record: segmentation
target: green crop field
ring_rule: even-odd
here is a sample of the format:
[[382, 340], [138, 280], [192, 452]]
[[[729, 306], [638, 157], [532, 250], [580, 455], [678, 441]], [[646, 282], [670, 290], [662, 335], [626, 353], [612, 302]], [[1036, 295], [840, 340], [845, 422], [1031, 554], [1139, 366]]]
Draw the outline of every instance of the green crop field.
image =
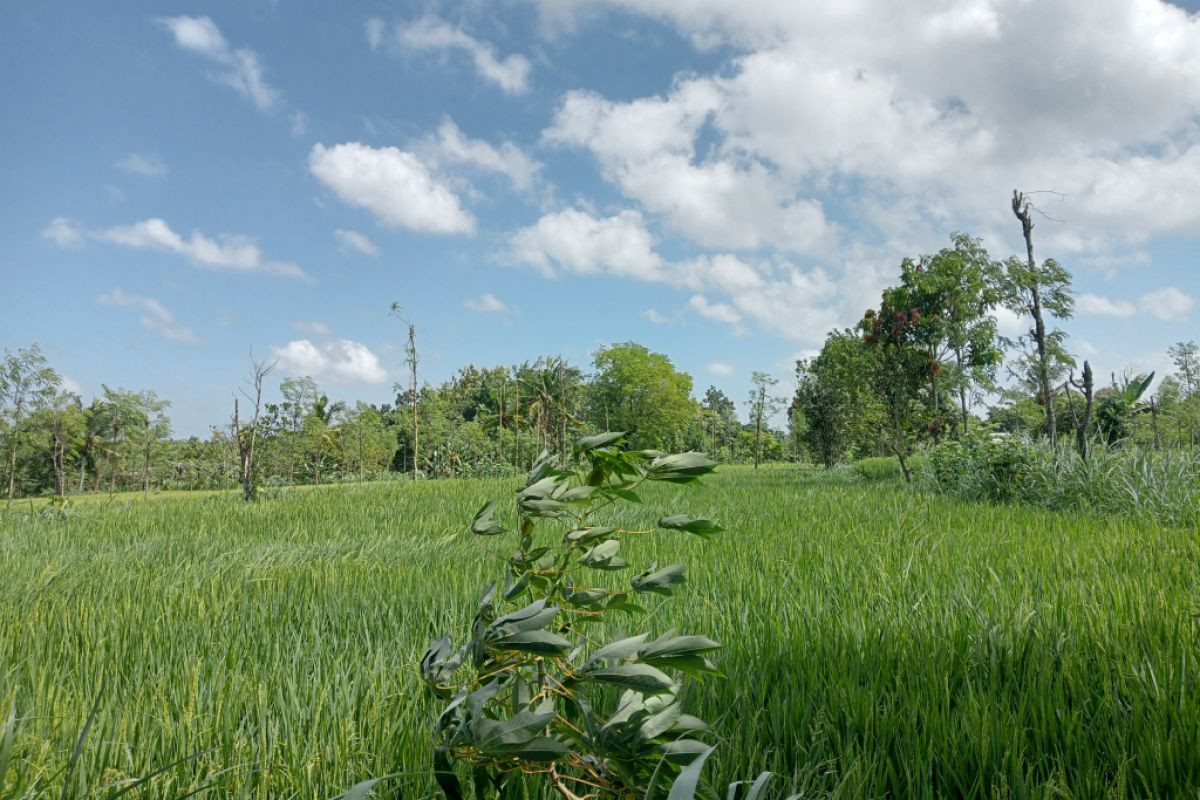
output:
[[[685, 703], [714, 726], [719, 746], [706, 771], [714, 786], [775, 770], [777, 791], [812, 797], [1004, 797], [1195, 796], [1200, 787], [1200, 545], [1194, 532], [1133, 521], [964, 504], [879, 483], [788, 469], [727, 468], [695, 487], [655, 486], [629, 515], [686, 509], [718, 519], [729, 530], [708, 543], [678, 532], [638, 539], [635, 554], [689, 565], [689, 586], [630, 628], [706, 633], [726, 644], [716, 660], [727, 677], [692, 684]], [[500, 545], [465, 532], [484, 499], [509, 497], [516, 481], [443, 481], [336, 487], [271, 496], [248, 506], [227, 495], [151, 497], [84, 502], [63, 518], [19, 506], [0, 518], [0, 726], [0, 797], [106, 797], [159, 768], [167, 769], [127, 797], [328, 798], [365, 778], [404, 769], [419, 774], [385, 784], [413, 798], [437, 793], [428, 771], [431, 713], [414, 667], [431, 638], [465, 629], [481, 587], [496, 571], [486, 548]]]

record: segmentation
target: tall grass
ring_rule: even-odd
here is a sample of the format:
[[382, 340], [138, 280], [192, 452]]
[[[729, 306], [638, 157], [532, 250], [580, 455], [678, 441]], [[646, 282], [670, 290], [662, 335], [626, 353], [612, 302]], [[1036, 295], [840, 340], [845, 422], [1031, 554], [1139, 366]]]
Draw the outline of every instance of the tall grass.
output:
[[[794, 469], [728, 469], [690, 493], [688, 510], [719, 519], [730, 531], [707, 543], [685, 536], [645, 537], [636, 556], [689, 564], [688, 600], [653, 607], [629, 628], [709, 632], [728, 645], [717, 657], [727, 679], [699, 684], [686, 702], [721, 735], [708, 775], [716, 786], [771, 768], [804, 797], [1113, 797], [1194, 795], [1200, 784], [1200, 645], [1195, 618], [1200, 586], [1200, 544], [1193, 532], [1123, 518], [972, 505], [883, 483], [856, 484]], [[431, 705], [419, 690], [413, 666], [429, 639], [462, 626], [492, 568], [483, 542], [462, 531], [485, 498], [506, 496], [514, 481], [466, 481], [336, 487], [293, 493], [248, 506], [219, 495], [82, 504], [65, 516], [21, 512], [0, 519], [0, 764], [7, 730], [13, 731], [10, 760], [0, 784], [2, 797], [105, 797], [159, 768], [169, 767], [139, 789], [146, 797], [327, 798], [374, 774], [427, 770]], [[626, 511], [631, 523], [679, 505], [664, 486], [645, 492], [645, 508]], [[388, 784], [415, 798], [438, 791], [429, 776], [417, 775]], [[86, 740], [79, 737], [92, 708], [96, 710]]]
[[931, 468], [922, 472], [925, 484], [970, 500], [1019, 503], [1057, 510], [1078, 510], [1143, 517], [1171, 525], [1200, 527], [1200, 454], [1186, 452], [1096, 447], [1085, 463], [1067, 448], [1054, 453], [1047, 444], [1014, 438], [971, 437], [963, 442], [948, 442], [932, 451]]

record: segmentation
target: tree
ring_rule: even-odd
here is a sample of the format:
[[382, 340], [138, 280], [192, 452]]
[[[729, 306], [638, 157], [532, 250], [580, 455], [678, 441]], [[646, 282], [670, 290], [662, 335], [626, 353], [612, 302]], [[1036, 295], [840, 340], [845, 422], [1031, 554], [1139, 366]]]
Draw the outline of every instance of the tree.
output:
[[331, 403], [327, 395], [321, 393], [314, 402], [305, 423], [306, 432], [313, 444], [313, 459], [315, 483], [320, 484], [325, 455], [333, 443], [334, 435], [332, 428], [336, 416], [345, 409], [345, 404], [339, 401]]
[[17, 469], [17, 455], [23, 432], [23, 424], [28, 414], [43, 407], [53, 397], [61, 383], [61, 378], [48, 364], [36, 343], [25, 349], [20, 349], [14, 354], [5, 349], [4, 361], [0, 368], [0, 413], [7, 425], [9, 444], [9, 460], [7, 501], [10, 506], [14, 497]]
[[1172, 359], [1178, 371], [1175, 377], [1179, 384], [1182, 397], [1186, 398], [1197, 394], [1200, 390], [1200, 348], [1195, 341], [1187, 341], [1174, 344], [1168, 348], [1168, 354]]
[[640, 447], [671, 448], [676, 446], [681, 432], [694, 414], [694, 404], [690, 396], [692, 381], [690, 375], [677, 371], [668, 357], [632, 341], [600, 348], [594, 355], [595, 374], [588, 395], [589, 417], [595, 429], [627, 431], [631, 441]]
[[291, 378], [281, 381], [280, 390], [283, 400], [283, 409], [288, 425], [289, 458], [288, 471], [288, 482], [291, 486], [294, 482], [297, 444], [303, 430], [304, 422], [311, 411], [312, 405], [318, 395], [318, 387], [311, 377], [306, 376], [299, 378]]
[[920, 396], [931, 370], [928, 351], [921, 333], [923, 322], [920, 310], [910, 305], [911, 296], [904, 286], [885, 289], [879, 311], [869, 310], [860, 325], [869, 358], [864, 361], [866, 376], [883, 410], [877, 419], [884, 446], [898, 459], [905, 481], [911, 483], [912, 475], [908, 460], [921, 438], [935, 429], [940, 419], [928, 412], [937, 407], [922, 403]]
[[961, 431], [965, 432], [969, 425], [968, 397], [975, 387], [993, 388], [996, 369], [1002, 361], [1003, 354], [998, 344], [996, 320], [989, 313], [1000, 303], [1001, 267], [991, 259], [979, 240], [962, 233], [954, 233], [951, 238], [954, 245], [915, 263], [907, 260], [902, 267], [902, 284], [909, 287], [912, 304], [924, 316], [916, 334], [925, 347], [930, 361], [931, 400], [936, 414], [940, 407], [939, 376], [949, 371], [946, 383], [958, 393]]
[[1116, 446], [1128, 439], [1132, 417], [1142, 410], [1141, 399], [1154, 379], [1154, 372], [1147, 375], [1138, 375], [1132, 378], [1126, 378], [1119, 387], [1115, 384], [1109, 389], [1100, 394], [1096, 409], [1096, 423], [1102, 438], [1110, 446]]
[[796, 361], [796, 389], [791, 406], [791, 415], [803, 417], [804, 425], [800, 435], [813, 459], [830, 469], [837, 463], [848, 448], [862, 408], [860, 395], [867, 370], [864, 361], [864, 344], [862, 338], [851, 331], [831, 331], [817, 357]]
[[768, 391], [778, 384], [778, 380], [767, 373], [759, 371], [754, 371], [751, 379], [754, 386], [750, 393], [748, 402], [754, 426], [754, 466], [757, 470], [762, 460], [762, 437], [764, 421], [770, 418], [779, 411], [782, 404], [782, 399], [772, 395], [768, 395]]
[[740, 425], [736, 413], [736, 404], [723, 391], [711, 385], [705, 394], [704, 407], [711, 450], [710, 457], [717, 461], [722, 446], [730, 449], [732, 457], [732, 448], [740, 431]]
[[410, 379], [409, 394], [412, 404], [412, 437], [411, 441], [412, 455], [412, 475], [414, 482], [419, 476], [418, 468], [420, 447], [418, 373], [418, 354], [416, 342], [416, 329], [414, 324], [404, 319], [402, 308], [398, 302], [392, 302], [391, 307], [391, 313], [407, 323], [407, 342], [405, 346], [405, 364], [410, 368]]
[[275, 362], [252, 361], [250, 382], [252, 393], [243, 390], [244, 397], [253, 403], [253, 414], [248, 428], [242, 429], [239, 417], [238, 400], [235, 396], [233, 422], [233, 435], [238, 452], [243, 501], [249, 501], [254, 498], [257, 461], [257, 449], [263, 388], [265, 380], [275, 366]]
[[1002, 287], [1003, 304], [1011, 310], [1031, 318], [1034, 327], [1022, 338], [1032, 344], [1034, 349], [1033, 366], [1036, 372], [1039, 397], [1045, 408], [1048, 435], [1053, 448], [1057, 443], [1057, 430], [1051, 378], [1051, 364], [1055, 357], [1054, 349], [1062, 350], [1062, 335], [1058, 332], [1047, 332], [1045, 314], [1062, 319], [1070, 318], [1073, 311], [1073, 302], [1070, 289], [1071, 274], [1052, 259], [1046, 259], [1039, 268], [1035, 260], [1032, 235], [1034, 225], [1031, 212], [1035, 210], [1026, 194], [1014, 190], [1011, 205], [1014, 214], [1021, 223], [1026, 247], [1026, 258], [1024, 262], [1015, 256], [1008, 260]]

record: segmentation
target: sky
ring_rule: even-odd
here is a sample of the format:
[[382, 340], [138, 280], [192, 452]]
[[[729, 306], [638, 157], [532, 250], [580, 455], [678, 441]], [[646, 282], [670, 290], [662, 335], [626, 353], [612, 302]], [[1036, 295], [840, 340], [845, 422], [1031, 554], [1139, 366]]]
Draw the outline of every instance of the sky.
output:
[[[1010, 204], [1012, 190], [1037, 191], [1036, 255], [1056, 258], [1075, 275], [1076, 315], [1064, 324], [1072, 351], [1091, 360], [1098, 374], [1169, 369], [1168, 345], [1200, 336], [1200, 240], [1200, 19], [1197, 2], [1173, 5], [1155, 0], [808, 0], [499, 0], [468, 2], [59, 2], [7, 4], [0, 39], [0, 343], [13, 350], [36, 342], [70, 386], [90, 399], [102, 386], [149, 389], [170, 400], [176, 435], [201, 435], [226, 420], [252, 358], [276, 361], [273, 379], [310, 374], [332, 398], [389, 403], [402, 379], [406, 321], [417, 326], [422, 380], [439, 383], [465, 364], [515, 364], [553, 353], [586, 368], [598, 346], [632, 340], [669, 355], [701, 394], [712, 383], [742, 402], [754, 370], [773, 373], [786, 393], [796, 358], [815, 354], [830, 329], [853, 325], [896, 277], [901, 259], [937, 251], [956, 230], [979, 236], [997, 260], [1024, 251]], [[1019, 333], [1021, 321], [1002, 313], [1001, 330]]]

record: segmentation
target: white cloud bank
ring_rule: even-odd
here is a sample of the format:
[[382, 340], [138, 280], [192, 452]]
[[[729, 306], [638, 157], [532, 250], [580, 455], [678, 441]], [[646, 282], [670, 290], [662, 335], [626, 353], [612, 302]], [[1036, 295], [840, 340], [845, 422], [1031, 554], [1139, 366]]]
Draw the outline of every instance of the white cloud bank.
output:
[[139, 320], [143, 328], [170, 341], [189, 343], [199, 343], [199, 337], [189, 328], [178, 323], [173, 314], [169, 311], [155, 298], [127, 294], [118, 288], [98, 296], [95, 302], [106, 306], [136, 308], [142, 310]]
[[461, 204], [455, 192], [432, 172], [415, 154], [395, 147], [375, 148], [355, 141], [327, 147], [316, 143], [309, 155], [309, 168], [314, 176], [346, 203], [370, 211], [381, 225], [435, 234], [469, 234], [475, 231], [475, 219]]
[[366, 236], [356, 231], [340, 228], [335, 230], [335, 236], [344, 249], [356, 251], [362, 254], [374, 257], [379, 254], [379, 248]]
[[153, 178], [161, 177], [167, 174], [168, 170], [166, 165], [162, 158], [156, 154], [149, 154], [131, 153], [115, 163], [116, 167], [126, 172], [144, 177]]
[[159, 19], [159, 23], [171, 33], [179, 47], [204, 57], [222, 67], [219, 71], [209, 74], [212, 79], [233, 89], [251, 101], [260, 111], [268, 111], [275, 107], [280, 99], [280, 93], [265, 81], [263, 68], [258, 55], [252, 49], [232, 48], [216, 24], [208, 17], [177, 16]]
[[492, 293], [485, 293], [477, 298], [469, 298], [464, 303], [465, 307], [476, 312], [504, 315], [508, 314], [511, 310], [509, 306]]
[[319, 382], [342, 384], [376, 384], [387, 380], [387, 374], [380, 364], [378, 357], [363, 344], [345, 339], [339, 339], [317, 344], [307, 339], [289, 341], [285, 346], [272, 348], [272, 356], [276, 361], [282, 374], [295, 377], [308, 376]]
[[1126, 318], [1134, 316], [1139, 310], [1164, 321], [1177, 321], [1185, 318], [1195, 308], [1195, 301], [1191, 296], [1173, 286], [1143, 294], [1136, 305], [1132, 302], [1125, 300], [1113, 300], [1093, 294], [1087, 293], [1080, 295], [1076, 303], [1077, 308], [1082, 314]]
[[509, 94], [522, 94], [528, 91], [532, 65], [525, 56], [514, 53], [500, 59], [491, 45], [470, 35], [440, 18], [428, 16], [408, 23], [398, 23], [390, 27], [380, 18], [372, 18], [366, 22], [366, 33], [369, 46], [374, 52], [385, 48], [394, 52], [428, 53], [460, 52], [470, 58], [479, 76]]
[[42, 232], [42, 236], [63, 247], [77, 247], [90, 240], [136, 249], [148, 249], [174, 253], [199, 266], [212, 269], [260, 273], [311, 281], [310, 277], [299, 267], [291, 263], [267, 259], [253, 239], [247, 236], [223, 234], [210, 238], [195, 230], [187, 238], [176, 232], [161, 218], [152, 218], [133, 224], [94, 230], [85, 229], [67, 217], [55, 218]]

